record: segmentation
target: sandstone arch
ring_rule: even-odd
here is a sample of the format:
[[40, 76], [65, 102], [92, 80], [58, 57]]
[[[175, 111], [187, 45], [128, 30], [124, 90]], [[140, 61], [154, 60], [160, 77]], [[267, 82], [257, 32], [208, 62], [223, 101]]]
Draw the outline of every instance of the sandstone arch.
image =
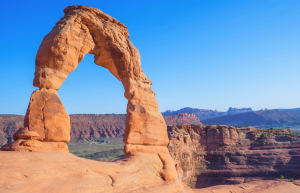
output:
[[126, 144], [147, 145], [155, 145], [166, 146], [168, 143], [167, 131], [165, 122], [158, 108], [157, 102], [155, 98], [155, 94], [151, 89], [151, 83], [140, 67], [141, 65], [139, 52], [128, 39], [129, 37], [127, 27], [120, 22], [99, 10], [94, 8], [83, 6], [68, 7], [64, 10], [65, 16], [58, 21], [50, 33], [43, 39], [36, 56], [36, 70], [33, 85], [40, 88], [58, 90], [67, 77], [68, 74], [72, 72], [87, 53], [94, 54], [95, 64], [107, 68], [116, 78], [122, 82], [125, 90], [125, 96], [128, 100], [126, 129], [124, 141]]
[[[58, 21], [50, 33], [45, 36], [38, 50], [36, 57], [36, 64], [33, 85], [40, 88], [32, 93], [24, 122], [24, 128], [20, 128], [14, 135], [14, 142], [1, 147], [1, 150], [10, 151], [60, 152], [68, 152], [68, 148], [65, 142], [70, 141], [70, 119], [65, 109], [58, 96], [57, 91], [70, 73], [74, 70], [87, 53], [94, 54], [95, 64], [107, 68], [116, 78], [122, 82], [125, 90], [124, 96], [128, 101], [126, 127], [124, 141], [125, 145], [124, 149], [125, 157], [136, 157], [129, 160], [143, 160], [143, 158], [151, 157], [148, 168], [155, 173], [158, 171], [161, 177], [166, 180], [177, 180], [177, 175], [175, 165], [166, 146], [169, 142], [167, 134], [167, 128], [164, 120], [158, 108], [158, 104], [154, 93], [151, 89], [151, 83], [141, 69], [140, 55], [138, 51], [129, 40], [129, 35], [126, 26], [120, 22], [99, 10], [91, 7], [83, 6], [69, 6], [64, 10], [65, 16]], [[126, 158], [116, 163], [118, 167], [121, 165], [137, 164], [136, 171], [139, 171], [143, 165], [133, 161], [127, 163]], [[129, 172], [131, 167], [126, 168], [123, 172]], [[156, 162], [160, 159], [160, 163]]]

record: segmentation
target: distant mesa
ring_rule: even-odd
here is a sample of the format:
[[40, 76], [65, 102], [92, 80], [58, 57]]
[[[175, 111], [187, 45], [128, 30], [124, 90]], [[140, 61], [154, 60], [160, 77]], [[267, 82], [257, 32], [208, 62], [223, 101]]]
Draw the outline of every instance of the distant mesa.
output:
[[252, 108], [240, 108], [242, 109], [234, 108], [230, 107], [227, 112], [227, 115], [238, 114], [248, 112], [252, 112]]

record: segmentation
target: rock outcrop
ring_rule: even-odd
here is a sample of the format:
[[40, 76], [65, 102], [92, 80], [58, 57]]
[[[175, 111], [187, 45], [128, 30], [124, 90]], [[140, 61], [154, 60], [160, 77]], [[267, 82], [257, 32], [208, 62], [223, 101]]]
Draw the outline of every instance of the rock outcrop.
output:
[[60, 142], [54, 142], [56, 143], [50, 142], [42, 142], [38, 140], [41, 137], [37, 132], [33, 131], [29, 131], [28, 128], [21, 127], [14, 135], [13, 138], [15, 141], [12, 143], [5, 145], [1, 147], [1, 150], [8, 151], [19, 151], [40, 152], [69, 152], [66, 143]]
[[64, 107], [57, 94], [56, 90], [50, 89], [41, 88], [41, 89], [34, 91], [31, 96], [29, 105], [25, 116], [24, 123], [24, 127], [28, 127], [30, 131], [36, 131], [40, 136], [38, 139], [41, 141], [58, 142], [66, 142], [70, 141], [70, 119]]
[[192, 193], [192, 191], [178, 180], [171, 182], [165, 182], [159, 175], [164, 166], [157, 154], [138, 153], [134, 156], [126, 156], [115, 162], [100, 162], [77, 157], [68, 153], [62, 153], [52, 152], [48, 153], [42, 152], [22, 152], [0, 151], [0, 193], [7, 193], [11, 192], [18, 193], [42, 193], [64, 193], [87, 192], [132, 193]]
[[260, 130], [255, 128], [249, 127], [236, 128], [231, 126], [219, 125], [221, 126], [213, 125], [209, 126], [197, 125], [180, 124], [176, 126], [168, 126], [168, 130], [170, 141], [168, 148], [175, 162], [177, 171], [180, 179], [193, 188], [202, 188], [215, 185], [226, 184], [236, 184], [258, 180], [267, 179], [278, 179], [282, 175], [289, 179], [290, 178], [299, 179], [300, 175], [300, 136], [294, 134], [289, 130], [285, 129], [279, 130]]

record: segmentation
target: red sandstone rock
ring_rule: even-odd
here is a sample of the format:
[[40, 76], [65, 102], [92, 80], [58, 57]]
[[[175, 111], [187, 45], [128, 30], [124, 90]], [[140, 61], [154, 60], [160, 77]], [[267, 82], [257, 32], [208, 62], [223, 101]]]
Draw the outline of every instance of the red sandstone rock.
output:
[[290, 136], [274, 135], [278, 132], [285, 134], [285, 130], [264, 131], [269, 135], [264, 135], [258, 129], [250, 127], [237, 128], [223, 125], [214, 125], [210, 126], [196, 125], [180, 124], [175, 126], [168, 126], [168, 130], [170, 141], [168, 148], [172, 157], [175, 162], [178, 175], [181, 180], [193, 188], [200, 188], [223, 184], [239, 184], [256, 180], [273, 179], [279, 178], [281, 174], [288, 178], [293, 178], [297, 179], [300, 174], [299, 163], [300, 165], [300, 136]]
[[158, 108], [157, 102], [155, 98], [155, 94], [151, 89], [151, 83], [141, 69], [140, 56], [138, 51], [129, 40], [129, 35], [126, 26], [116, 20], [108, 15], [97, 9], [85, 6], [71, 6], [64, 10], [65, 16], [58, 22], [50, 33], [46, 35], [39, 48], [36, 58], [36, 69], [34, 81], [34, 86], [41, 88], [53, 89], [57, 90], [70, 73], [76, 68], [78, 64], [83, 58], [85, 54], [90, 53], [95, 55], [95, 63], [106, 68], [118, 79], [122, 82], [125, 90], [125, 97], [128, 98], [126, 128], [124, 141], [126, 144], [149, 145], [160, 145], [165, 146], [168, 144], [168, 140], [165, 122]]
[[67, 144], [63, 142], [43, 142], [36, 140], [32, 139], [26, 140], [19, 139], [11, 143], [9, 143], [1, 147], [0, 151], [14, 151], [37, 152], [62, 152], [67, 153], [69, 152]]
[[30, 101], [26, 114], [24, 121], [24, 127], [28, 127], [29, 131], [33, 131], [37, 132], [40, 136], [39, 140], [45, 141], [58, 142], [66, 142], [70, 141], [70, 119], [55, 90], [42, 88], [33, 92]]
[[179, 181], [171, 182], [166, 182], [160, 177], [160, 173], [164, 166], [160, 157], [156, 154], [139, 152], [132, 156], [125, 156], [121, 159], [115, 162], [101, 162], [80, 158], [68, 153], [22, 152], [8, 152], [0, 151], [0, 193], [10, 192], [19, 193], [38, 193], [42, 192], [49, 193], [84, 192], [135, 193], [192, 193], [191, 190]]
[[153, 155], [159, 156], [163, 164], [163, 168], [161, 169], [160, 174], [164, 180], [170, 181], [174, 181], [177, 180], [177, 175], [174, 162], [172, 158], [169, 153], [168, 148], [165, 146], [151, 146], [137, 145], [133, 145], [127, 144], [126, 146], [125, 144], [124, 151], [125, 155], [129, 156], [133, 156], [140, 153], [155, 154]]
[[27, 127], [26, 128], [22, 127], [13, 135], [13, 139], [15, 140], [22, 139], [37, 139], [41, 136], [39, 134], [33, 131], [29, 131]]

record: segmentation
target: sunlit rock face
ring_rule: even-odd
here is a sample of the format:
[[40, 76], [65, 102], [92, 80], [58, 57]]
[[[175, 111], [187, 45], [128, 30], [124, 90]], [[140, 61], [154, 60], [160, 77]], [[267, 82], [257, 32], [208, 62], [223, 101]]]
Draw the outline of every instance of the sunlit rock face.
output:
[[84, 6], [71, 6], [64, 10], [65, 16], [57, 22], [55, 26], [50, 33], [46, 35], [41, 44], [36, 57], [36, 66], [35, 77], [33, 83], [35, 87], [58, 90], [67, 77], [77, 66], [87, 53], [94, 54], [95, 58], [95, 64], [107, 68], [123, 84], [125, 91], [124, 95], [128, 99], [126, 128], [124, 141], [126, 144], [147, 145], [160, 145], [164, 146], [168, 144], [166, 125], [164, 120], [159, 110], [155, 94], [151, 88], [151, 83], [141, 69], [140, 55], [138, 51], [129, 40], [129, 34], [126, 26], [110, 16], [97, 9]]

